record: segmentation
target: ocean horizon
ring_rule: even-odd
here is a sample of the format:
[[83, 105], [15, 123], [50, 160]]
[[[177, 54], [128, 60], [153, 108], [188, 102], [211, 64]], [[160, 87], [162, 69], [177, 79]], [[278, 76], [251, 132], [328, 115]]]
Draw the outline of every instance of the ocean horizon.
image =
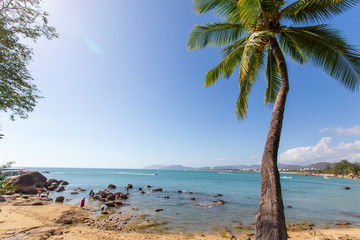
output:
[[[239, 223], [246, 225], [254, 223], [260, 195], [260, 172], [206, 171], [188, 170], [184, 171], [178, 170], [121, 169], [99, 168], [30, 168], [26, 169], [42, 172], [50, 171], [42, 174], [48, 178], [67, 180], [69, 184], [64, 192], [51, 192], [49, 197], [54, 199], [58, 196], [63, 196], [67, 199], [66, 204], [80, 204], [81, 199], [86, 198], [86, 204], [98, 209], [102, 206], [99, 202], [90, 199], [88, 195], [91, 190], [97, 192], [106, 188], [110, 184], [116, 185], [116, 189], [109, 189], [113, 192], [126, 192], [126, 185], [131, 184], [135, 187], [129, 191], [130, 197], [125, 203], [129, 204], [115, 210], [124, 215], [139, 215], [144, 214], [157, 221], [165, 221], [169, 231], [180, 232], [205, 232], [214, 231], [221, 227], [227, 227]], [[353, 227], [360, 227], [360, 210], [357, 206], [355, 201], [360, 198], [360, 189], [359, 180], [335, 178], [326, 179], [315, 176], [304, 176], [286, 173], [280, 174], [285, 213], [287, 223], [312, 222], [317, 227], [321, 228], [333, 225], [337, 222], [350, 222]], [[147, 184], [154, 188], [162, 188], [163, 192], [153, 192], [147, 189]], [[75, 195], [70, 193], [81, 187], [86, 190]], [[145, 194], [140, 193], [139, 188], [147, 190]], [[217, 204], [217, 200], [224, 200], [225, 204]], [[346, 185], [351, 190], [343, 190]], [[164, 209], [159, 212], [155, 212], [156, 209]]]

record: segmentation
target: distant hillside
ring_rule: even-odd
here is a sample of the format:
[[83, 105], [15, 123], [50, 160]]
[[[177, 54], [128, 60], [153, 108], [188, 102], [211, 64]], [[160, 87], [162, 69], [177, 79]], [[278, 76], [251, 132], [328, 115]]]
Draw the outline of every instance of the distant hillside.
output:
[[[151, 166], [145, 167], [145, 169], [149, 169], [170, 170], [223, 170], [242, 169], [258, 169], [262, 166], [260, 165], [232, 165], [222, 166], [208, 167], [196, 168], [188, 167], [180, 165], [149, 165]], [[330, 168], [335, 164], [328, 162], [320, 162], [318, 163], [312, 164], [304, 166], [298, 165], [289, 165], [278, 163], [278, 167], [282, 169], [297, 170], [308, 168], [325, 169], [328, 165]]]

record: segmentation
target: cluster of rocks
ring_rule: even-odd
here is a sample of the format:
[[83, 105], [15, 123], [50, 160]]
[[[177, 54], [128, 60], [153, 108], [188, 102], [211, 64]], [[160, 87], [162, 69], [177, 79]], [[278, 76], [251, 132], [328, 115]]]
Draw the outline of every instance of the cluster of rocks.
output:
[[[37, 194], [39, 189], [41, 193], [43, 192], [54, 191], [60, 192], [65, 190], [65, 186], [69, 184], [68, 182], [64, 180], [48, 179], [42, 174], [36, 171], [30, 171], [28, 173], [10, 178], [9, 183], [8, 181], [7, 186], [12, 186], [16, 188], [16, 192], [26, 194]], [[14, 191], [10, 190], [5, 193], [8, 194], [13, 194]]]

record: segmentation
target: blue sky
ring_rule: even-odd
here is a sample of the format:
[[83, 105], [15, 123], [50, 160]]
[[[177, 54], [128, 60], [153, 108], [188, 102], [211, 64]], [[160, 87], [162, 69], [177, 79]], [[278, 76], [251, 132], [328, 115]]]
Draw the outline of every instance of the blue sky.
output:
[[[219, 48], [190, 52], [185, 48], [189, 31], [194, 24], [217, 21], [210, 15], [200, 16], [193, 14], [191, 1], [163, 0], [147, 1], [106, 0], [101, 2], [93, 0], [45, 0], [42, 8], [50, 13], [50, 24], [56, 27], [61, 38], [50, 41], [42, 39], [35, 44], [31, 42], [35, 54], [30, 69], [44, 97], [26, 120], [9, 121], [5, 113], [0, 114], [1, 129], [5, 136], [0, 142], [0, 160], [15, 161], [17, 166], [67, 167], [141, 168], [153, 164], [179, 164], [196, 167], [234, 164], [255, 164], [260, 162], [271, 116], [271, 108], [264, 106], [263, 99], [266, 84], [262, 76], [249, 98], [248, 119], [238, 122], [234, 112], [238, 93], [237, 73], [228, 80], [220, 80], [214, 87], [202, 88], [205, 74], [220, 61]], [[288, 60], [290, 86], [279, 153], [281, 162], [305, 164], [322, 161], [336, 161], [346, 158], [352, 161], [360, 161], [360, 93], [350, 93], [335, 81], [310, 65], [300, 66]], [[360, 6], [336, 18], [330, 24], [341, 30], [350, 43], [360, 48]]]

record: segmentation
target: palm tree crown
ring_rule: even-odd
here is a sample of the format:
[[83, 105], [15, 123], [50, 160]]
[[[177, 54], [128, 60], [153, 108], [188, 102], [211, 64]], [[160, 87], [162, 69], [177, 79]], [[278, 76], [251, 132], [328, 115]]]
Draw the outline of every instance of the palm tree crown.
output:
[[200, 15], [212, 10], [222, 21], [218, 23], [206, 23], [202, 25], [195, 25], [190, 33], [187, 45], [189, 50], [195, 50], [210, 46], [225, 46], [222, 51], [223, 55], [223, 60], [206, 74], [204, 87], [212, 85], [220, 78], [229, 78], [238, 67], [239, 69], [239, 96], [236, 106], [236, 113], [240, 120], [247, 117], [247, 97], [258, 78], [260, 71], [264, 70], [267, 83], [264, 100], [266, 104], [275, 102], [278, 93], [282, 85], [279, 69], [270, 42], [275, 39], [279, 44], [283, 52], [297, 62], [303, 64], [310, 62], [321, 69], [335, 79], [350, 91], [358, 91], [360, 82], [360, 55], [358, 51], [341, 37], [338, 31], [322, 23], [338, 14], [355, 6], [359, 0], [299, 0], [286, 6], [285, 0], [194, 0], [194, 11]]

